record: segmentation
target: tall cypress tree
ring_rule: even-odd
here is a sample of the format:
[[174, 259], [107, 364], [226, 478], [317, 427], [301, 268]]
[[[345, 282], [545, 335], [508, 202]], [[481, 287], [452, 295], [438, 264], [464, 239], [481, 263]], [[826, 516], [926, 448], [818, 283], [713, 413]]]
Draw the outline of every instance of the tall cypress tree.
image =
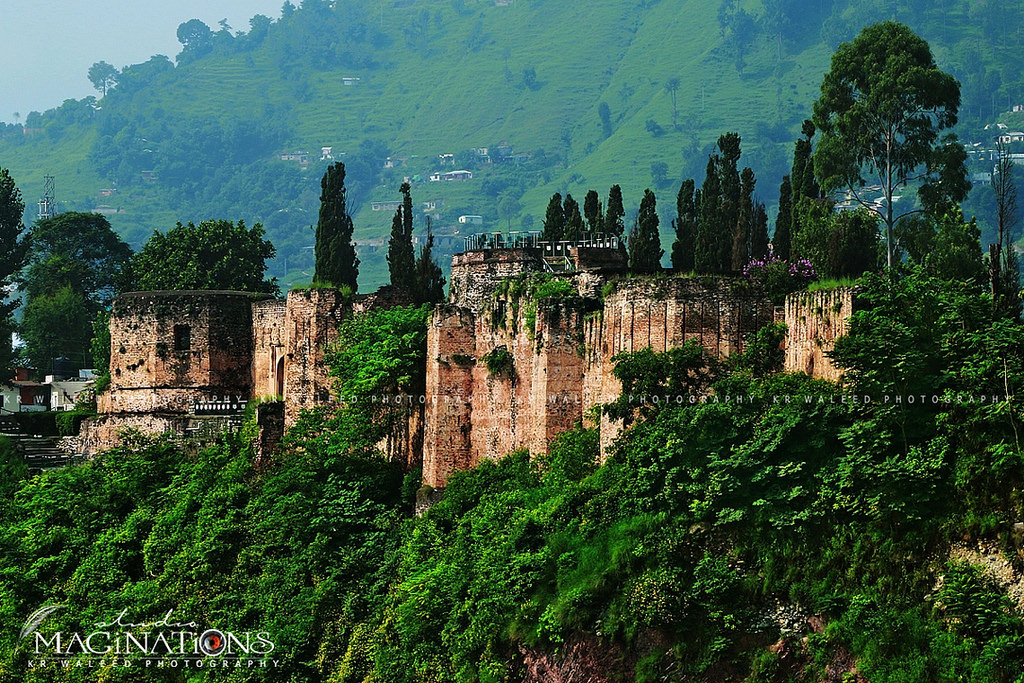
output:
[[629, 237], [629, 267], [632, 272], [641, 274], [657, 272], [660, 268], [660, 259], [664, 252], [661, 248], [659, 230], [659, 219], [656, 209], [656, 199], [654, 193], [646, 188], [639, 210], [636, 223]]
[[758, 201], [754, 209], [753, 216], [750, 257], [753, 259], [761, 259], [768, 255], [768, 239], [767, 228], [768, 218], [765, 203]]
[[415, 267], [415, 256], [412, 240], [413, 222], [411, 189], [408, 183], [403, 183], [400, 190], [403, 196], [403, 205], [397, 209], [393, 219], [391, 235], [387, 257], [390, 272], [391, 286], [410, 291], [416, 288]]
[[427, 222], [427, 239], [425, 244], [421, 249], [415, 264], [415, 276], [416, 284], [414, 295], [418, 303], [436, 304], [443, 301], [445, 280], [443, 276], [441, 267], [434, 261], [432, 254], [434, 239], [431, 228], [429, 216]]
[[611, 236], [622, 238], [625, 232], [624, 219], [625, 215], [620, 185], [615, 184], [610, 189], [609, 196], [604, 221], [604, 232]]
[[548, 205], [544, 221], [544, 226], [541, 238], [546, 241], [553, 242], [557, 242], [564, 239], [565, 227], [565, 217], [563, 207], [561, 194], [556, 192], [551, 198]]
[[730, 233], [723, 224], [721, 218], [721, 187], [718, 170], [719, 156], [713, 153], [709, 158], [704, 182], [701, 191], [701, 197], [696, 229], [694, 265], [697, 274], [723, 273], [723, 265], [721, 255], [723, 242], [728, 246]]
[[802, 125], [802, 132], [805, 142], [805, 152], [808, 156], [802, 166], [803, 172], [800, 183], [799, 189], [800, 195], [814, 199], [821, 198], [821, 194], [820, 187], [816, 179], [814, 169], [814, 165], [810, 155], [813, 155], [813, 139], [816, 133], [816, 129], [812, 121], [806, 119]]
[[801, 210], [804, 198], [815, 199], [820, 198], [820, 189], [815, 178], [812, 158], [813, 150], [812, 140], [816, 131], [814, 124], [810, 120], [805, 120], [802, 126], [802, 137], [795, 144], [793, 165], [790, 176], [792, 195], [790, 206], [791, 219], [789, 224], [790, 238], [790, 256], [796, 256], [792, 251], [792, 247], [802, 227], [800, 222]]
[[779, 207], [772, 244], [772, 253], [785, 260], [789, 260], [791, 255], [792, 227], [792, 201], [793, 195], [790, 175], [784, 175], [780, 190]]
[[315, 268], [314, 281], [337, 287], [349, 287], [353, 293], [357, 290], [358, 267], [359, 263], [352, 240], [353, 224], [346, 205], [345, 168], [343, 163], [337, 162], [330, 165], [322, 178], [319, 217], [315, 234]]
[[675, 238], [671, 251], [671, 260], [673, 268], [676, 272], [689, 273], [694, 269], [694, 245], [697, 215], [694, 197], [694, 179], [688, 179], [682, 183], [676, 199], [677, 218], [672, 223], [675, 234]]
[[575, 242], [581, 238], [585, 229], [584, 224], [579, 205], [571, 195], [567, 193], [564, 200], [563, 207], [563, 214], [565, 222], [563, 239]]
[[754, 215], [753, 196], [755, 181], [753, 170], [746, 166], [741, 175], [740, 201], [736, 227], [732, 246], [731, 267], [734, 272], [738, 272], [743, 269], [750, 257]]
[[589, 232], [601, 232], [603, 220], [602, 208], [598, 193], [594, 190], [589, 190], [585, 197], [583, 211]]
[[729, 132], [721, 136], [718, 141], [718, 146], [721, 153], [721, 158], [719, 166], [722, 200], [722, 221], [732, 232], [729, 241], [731, 246], [739, 218], [741, 199], [741, 183], [738, 164], [741, 155], [740, 144], [740, 138], [738, 134]]

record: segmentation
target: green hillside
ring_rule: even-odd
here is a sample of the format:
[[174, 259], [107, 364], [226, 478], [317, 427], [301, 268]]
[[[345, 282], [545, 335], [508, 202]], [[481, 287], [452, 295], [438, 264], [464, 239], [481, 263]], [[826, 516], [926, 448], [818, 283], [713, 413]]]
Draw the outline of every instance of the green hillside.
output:
[[[280, 254], [272, 270], [287, 283], [306, 279], [318, 198], [322, 146], [346, 163], [362, 261], [362, 289], [372, 288], [387, 279], [380, 243], [390, 227], [390, 212], [372, 210], [371, 201], [393, 200], [404, 177], [412, 177], [414, 200], [436, 202], [434, 231], [457, 238], [459, 214], [482, 214], [486, 229], [538, 227], [548, 198], [555, 190], [581, 198], [590, 187], [605, 195], [610, 184], [622, 184], [629, 220], [646, 186], [660, 194], [665, 246], [673, 197], [681, 178], [702, 177], [707, 152], [722, 131], [735, 130], [744, 138], [744, 163], [756, 171], [760, 198], [773, 207], [801, 120], [807, 116], [834, 47], [868, 23], [896, 16], [932, 43], [941, 67], [957, 75], [963, 84], [962, 137], [981, 140], [983, 126], [1011, 107], [1019, 85], [1019, 11], [994, 0], [980, 7], [962, 0], [946, 0], [941, 7], [917, 1], [852, 3], [845, 0], [780, 0], [704, 3], [691, 0], [595, 1], [515, 0], [511, 2], [404, 0], [375, 6], [307, 0], [278, 18], [254, 17], [247, 32], [199, 31], [173, 63], [163, 56], [122, 70], [119, 84], [101, 101], [75, 101], [0, 130], [0, 165], [9, 168], [31, 204], [41, 192], [44, 173], [56, 175], [58, 199], [65, 209], [105, 211], [116, 229], [137, 247], [152, 231], [183, 221], [222, 217], [264, 222]], [[465, 183], [428, 182], [432, 171], [471, 169], [475, 177]], [[309, 164], [279, 159], [283, 152], [306, 151]], [[455, 166], [439, 166], [440, 154], [454, 154]], [[456, 238], [441, 241], [443, 253], [459, 246]], [[601, 121], [600, 105], [607, 104], [609, 131]], [[515, 199], [498, 212], [499, 197]], [[490, 160], [471, 151], [487, 147]]]

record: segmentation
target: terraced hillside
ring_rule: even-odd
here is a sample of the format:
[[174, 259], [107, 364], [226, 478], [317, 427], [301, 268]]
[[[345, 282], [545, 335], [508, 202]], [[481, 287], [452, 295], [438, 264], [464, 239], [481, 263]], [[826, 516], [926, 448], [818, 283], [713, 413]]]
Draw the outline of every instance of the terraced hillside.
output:
[[[0, 164], [9, 168], [30, 201], [41, 193], [44, 173], [56, 175], [58, 199], [66, 209], [101, 209], [133, 245], [179, 221], [225, 216], [263, 222], [280, 253], [274, 271], [287, 283], [309, 279], [310, 253], [325, 146], [348, 167], [365, 290], [387, 279], [382, 249], [392, 216], [371, 203], [396, 199], [399, 183], [410, 177], [416, 202], [432, 202], [430, 213], [443, 250], [459, 247], [460, 215], [482, 215], [485, 229], [538, 227], [548, 198], [555, 190], [581, 197], [591, 187], [605, 195], [613, 182], [622, 185], [630, 213], [647, 186], [659, 193], [666, 242], [671, 200], [682, 177], [702, 177], [707, 151], [722, 132], [734, 129], [744, 138], [744, 163], [755, 169], [760, 197], [773, 205], [801, 122], [808, 114], [832, 51], [866, 24], [895, 16], [931, 42], [941, 66], [959, 76], [964, 90], [963, 135], [970, 138], [1014, 103], [1019, 83], [1020, 12], [1001, 0], [979, 4], [965, 2], [787, 0], [705, 3], [688, 0], [488, 0], [403, 0], [371, 3], [307, 0], [297, 9], [287, 3], [280, 18], [255, 17], [246, 32], [198, 32], [173, 63], [162, 56], [124, 69], [119, 84], [101, 101], [69, 101], [56, 110], [28, 116], [24, 126], [7, 126], [0, 141]], [[466, 168], [475, 175], [466, 182], [430, 182], [431, 173]], [[280, 158], [290, 152], [306, 152], [308, 163]]]

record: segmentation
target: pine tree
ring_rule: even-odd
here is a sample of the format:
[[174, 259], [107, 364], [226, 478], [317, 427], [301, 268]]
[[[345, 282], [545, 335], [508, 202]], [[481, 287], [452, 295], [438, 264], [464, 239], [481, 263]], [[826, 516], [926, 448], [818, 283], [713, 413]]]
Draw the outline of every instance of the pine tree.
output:
[[567, 193], [564, 200], [563, 207], [563, 214], [565, 222], [564, 233], [563, 239], [572, 242], [577, 242], [582, 236], [585, 229], [583, 220], [578, 202], [575, 201], [571, 194]]
[[585, 197], [583, 212], [587, 223], [588, 229], [591, 233], [601, 232], [603, 220], [602, 209], [598, 193], [594, 190], [589, 190]]
[[694, 270], [694, 244], [697, 214], [694, 199], [694, 182], [691, 178], [683, 182], [677, 195], [677, 217], [672, 224], [675, 234], [671, 252], [671, 260], [674, 271], [682, 273], [688, 273]]
[[392, 230], [387, 258], [392, 286], [404, 290], [412, 290], [416, 287], [415, 268], [415, 255], [412, 242], [413, 220], [411, 193], [411, 189], [408, 183], [403, 183], [400, 190], [403, 196], [403, 205], [397, 209], [393, 219]]
[[604, 221], [604, 232], [610, 236], [622, 238], [625, 232], [624, 219], [625, 214], [620, 186], [616, 184], [610, 188], [609, 196]]
[[751, 239], [754, 229], [754, 217], [753, 194], [755, 183], [754, 172], [748, 167], [745, 167], [741, 175], [740, 208], [732, 247], [731, 267], [734, 272], [740, 272], [750, 259], [751, 247]]
[[329, 166], [322, 179], [319, 218], [315, 235], [315, 268], [314, 281], [337, 287], [347, 287], [354, 293], [357, 289], [358, 267], [359, 263], [352, 240], [353, 224], [346, 207], [345, 168], [343, 163], [337, 162]]
[[414, 292], [417, 303], [437, 304], [443, 301], [445, 280], [443, 276], [441, 267], [434, 261], [432, 254], [434, 240], [428, 216], [427, 223], [427, 239], [425, 244], [421, 249], [415, 264], [415, 274], [416, 286]]
[[785, 260], [789, 260], [791, 254], [792, 202], [793, 195], [790, 175], [784, 175], [780, 190], [779, 208], [772, 243], [772, 253]]
[[646, 188], [639, 210], [636, 223], [629, 237], [629, 267], [632, 273], [644, 274], [657, 272], [660, 268], [660, 262], [663, 252], [660, 245], [659, 220], [656, 209], [656, 197], [650, 190]]
[[552, 242], [558, 242], [564, 240], [565, 226], [565, 219], [562, 202], [562, 198], [561, 194], [556, 192], [551, 198], [548, 205], [544, 221], [544, 226], [541, 238], [545, 241]]
[[765, 203], [758, 201], [754, 209], [753, 230], [751, 237], [751, 252], [750, 257], [753, 259], [762, 259], [768, 255], [768, 239], [767, 228], [768, 218]]
[[723, 273], [722, 250], [722, 243], [728, 244], [729, 233], [724, 228], [721, 218], [721, 188], [718, 171], [719, 161], [718, 155], [712, 154], [709, 158], [704, 182], [701, 191], [700, 209], [698, 214], [694, 253], [694, 267], [697, 274]]

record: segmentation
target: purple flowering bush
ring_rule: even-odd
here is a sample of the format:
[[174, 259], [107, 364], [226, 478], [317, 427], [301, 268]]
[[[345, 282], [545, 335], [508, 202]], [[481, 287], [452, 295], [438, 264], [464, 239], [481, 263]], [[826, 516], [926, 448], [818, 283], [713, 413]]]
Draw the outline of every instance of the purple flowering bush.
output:
[[765, 257], [751, 260], [743, 269], [743, 275], [763, 286], [774, 303], [781, 304], [787, 294], [803, 289], [816, 278], [815, 269], [809, 260], [803, 259], [787, 261], [772, 253]]

